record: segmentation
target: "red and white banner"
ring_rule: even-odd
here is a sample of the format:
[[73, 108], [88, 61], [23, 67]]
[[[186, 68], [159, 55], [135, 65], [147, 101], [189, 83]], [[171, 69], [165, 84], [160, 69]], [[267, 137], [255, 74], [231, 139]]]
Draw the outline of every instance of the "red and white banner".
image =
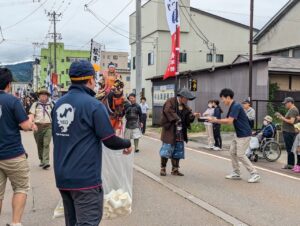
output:
[[170, 57], [168, 66], [164, 76], [164, 80], [170, 77], [175, 77], [177, 73], [179, 68], [178, 68], [180, 52], [180, 25], [179, 8], [179, 4], [178, 0], [165, 0], [166, 15], [168, 24], [170, 30], [172, 43], [171, 52], [171, 57]]

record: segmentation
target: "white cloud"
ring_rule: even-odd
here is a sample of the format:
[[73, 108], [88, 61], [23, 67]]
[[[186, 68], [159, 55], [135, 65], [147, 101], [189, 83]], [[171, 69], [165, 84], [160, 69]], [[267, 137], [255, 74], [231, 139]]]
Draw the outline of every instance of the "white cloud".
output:
[[[7, 42], [0, 44], [0, 62], [10, 62], [19, 61], [30, 58], [33, 54], [33, 49], [32, 42], [42, 42], [48, 31], [50, 24], [49, 19], [45, 13], [46, 10], [55, 9], [59, 11], [65, 11], [63, 16], [57, 26], [58, 31], [62, 33], [63, 40], [68, 48], [72, 47], [77, 49], [86, 43], [99, 31], [104, 27], [93, 15], [83, 9], [88, 0], [41, 0], [41, 3], [32, 3], [32, 0], [19, 1], [15, 0], [10, 1], [0, 0], [0, 25], [3, 29], [3, 34]], [[250, 0], [200, 0], [191, 0], [191, 6], [243, 23], [248, 24], [249, 18], [249, 5]], [[272, 5], [269, 0], [260, 0], [255, 2], [255, 26], [259, 28], [263, 26], [288, 0], [280, 0], [272, 1]], [[90, 8], [100, 17], [109, 22], [130, 0], [111, 0], [107, 1], [101, 0], [93, 0]], [[128, 40], [120, 35], [116, 34], [107, 28], [96, 40], [105, 44], [107, 48], [115, 50], [129, 50]], [[135, 0], [131, 4], [114, 22], [112, 26], [117, 27], [118, 31], [128, 37], [128, 29], [129, 16], [135, 9]], [[45, 2], [45, 4], [35, 13], [23, 22], [12, 28], [5, 30], [5, 28], [16, 23]], [[83, 48], [88, 49], [90, 45], [87, 45]]]

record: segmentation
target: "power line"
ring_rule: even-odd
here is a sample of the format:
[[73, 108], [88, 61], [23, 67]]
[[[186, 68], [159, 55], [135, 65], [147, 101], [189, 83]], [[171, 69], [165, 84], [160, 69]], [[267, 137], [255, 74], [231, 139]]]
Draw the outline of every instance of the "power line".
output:
[[116, 20], [129, 6], [134, 0], [132, 0], [128, 2], [125, 6], [126, 7], [123, 7], [115, 17], [105, 25], [105, 27], [100, 30], [92, 39], [94, 39], [100, 35], [102, 33]]
[[3, 30], [7, 30], [11, 28], [16, 26], [24, 21], [36, 13], [40, 8], [44, 6], [44, 4], [49, 0], [45, 0], [42, 4], [30, 13], [15, 23], [11, 25], [8, 25], [10, 26], [4, 28]]
[[212, 49], [209, 45], [210, 42], [209, 41], [207, 38], [203, 38], [194, 27], [192, 23], [190, 22], [188, 17], [186, 15], [183, 10], [181, 11], [184, 16], [192, 29], [193, 29], [195, 33], [206, 45], [209, 50], [213, 50]]
[[72, 3], [72, 1], [69, 1], [66, 6], [62, 11], [62, 14], [64, 14], [68, 9], [71, 5]]
[[1, 2], [0, 5], [2, 7], [7, 7], [11, 6], [20, 5], [31, 4], [35, 2], [31, 0], [29, 1], [15, 1]]

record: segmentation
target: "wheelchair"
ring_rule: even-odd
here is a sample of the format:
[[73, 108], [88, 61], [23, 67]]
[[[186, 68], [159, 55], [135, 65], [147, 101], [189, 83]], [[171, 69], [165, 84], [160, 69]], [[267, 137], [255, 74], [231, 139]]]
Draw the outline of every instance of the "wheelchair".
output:
[[281, 149], [279, 143], [278, 144], [275, 140], [275, 138], [264, 138], [260, 143], [259, 148], [255, 149], [252, 149], [252, 153], [249, 157], [250, 160], [256, 162], [260, 159], [260, 158], [265, 159], [270, 162], [274, 162], [278, 160], [280, 158], [281, 154]]

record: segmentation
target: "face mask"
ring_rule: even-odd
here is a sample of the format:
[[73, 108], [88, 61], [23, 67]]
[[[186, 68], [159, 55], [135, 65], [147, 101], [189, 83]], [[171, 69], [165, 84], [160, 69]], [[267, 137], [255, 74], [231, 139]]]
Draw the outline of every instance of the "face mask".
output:
[[268, 121], [264, 120], [266, 121], [263, 121], [263, 125], [266, 126], [268, 125]]

